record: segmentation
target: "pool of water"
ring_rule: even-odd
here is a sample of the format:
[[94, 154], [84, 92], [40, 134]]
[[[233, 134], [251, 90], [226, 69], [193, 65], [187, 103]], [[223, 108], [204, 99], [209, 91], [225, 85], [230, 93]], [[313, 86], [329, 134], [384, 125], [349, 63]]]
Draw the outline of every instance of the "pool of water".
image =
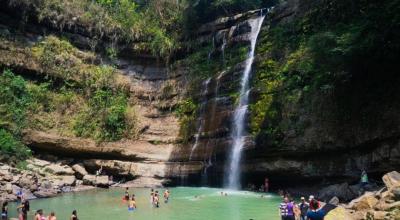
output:
[[[117, 220], [135, 219], [136, 220], [150, 220], [154, 219], [169, 220], [247, 220], [251, 219], [278, 220], [278, 205], [280, 201], [278, 196], [271, 194], [265, 194], [243, 191], [226, 191], [222, 189], [212, 188], [177, 187], [175, 188], [169, 188], [171, 195], [169, 203], [164, 204], [163, 199], [159, 208], [152, 208], [150, 202], [150, 189], [140, 188], [131, 188], [129, 193], [135, 193], [138, 209], [133, 212], [128, 212], [127, 205], [122, 199], [124, 193], [124, 189], [117, 188], [107, 189], [99, 189], [76, 193], [69, 193], [54, 198], [31, 200], [31, 210], [28, 219], [32, 219], [34, 211], [38, 209], [43, 209], [46, 216], [52, 211], [56, 211], [57, 219], [69, 219], [72, 210], [77, 209], [79, 219], [84, 220], [110, 219]], [[10, 217], [17, 217], [16, 208], [17, 204], [10, 204]], [[227, 192], [228, 196], [221, 196], [221, 191]], [[162, 195], [164, 189], [159, 189]]]

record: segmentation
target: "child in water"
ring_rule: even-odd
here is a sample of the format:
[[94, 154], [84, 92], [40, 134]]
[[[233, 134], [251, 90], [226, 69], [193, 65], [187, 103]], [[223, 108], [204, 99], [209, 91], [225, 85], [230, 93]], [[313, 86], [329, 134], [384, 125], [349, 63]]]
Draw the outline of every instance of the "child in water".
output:
[[154, 207], [159, 208], [159, 198], [160, 200], [159, 196], [159, 192], [157, 190], [154, 195], [154, 202], [153, 203]]
[[164, 195], [164, 202], [167, 203], [168, 203], [169, 199], [169, 193], [170, 195], [169, 190], [165, 190]]
[[129, 197], [130, 199], [129, 194], [129, 189], [130, 188], [126, 187], [125, 194], [123, 200], [129, 201]]
[[132, 197], [130, 201], [129, 200], [128, 211], [134, 211], [136, 208], [136, 204], [134, 195], [132, 195]]

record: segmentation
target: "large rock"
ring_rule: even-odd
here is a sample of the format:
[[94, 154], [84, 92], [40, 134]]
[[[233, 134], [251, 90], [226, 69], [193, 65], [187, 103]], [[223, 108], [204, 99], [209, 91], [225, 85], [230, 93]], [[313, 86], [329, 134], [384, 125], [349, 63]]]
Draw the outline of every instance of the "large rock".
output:
[[64, 183], [64, 185], [68, 186], [72, 186], [75, 185], [76, 178], [74, 177], [76, 176], [72, 176], [73, 175], [69, 176], [62, 176], [62, 180]]
[[325, 216], [324, 220], [352, 220], [352, 218], [350, 214], [347, 210], [342, 207], [338, 207], [332, 210]]
[[136, 187], [153, 188], [157, 188], [162, 187], [164, 183], [167, 180], [163, 179], [159, 179], [150, 177], [139, 177], [131, 181], [129, 181], [123, 184], [117, 185], [120, 187]]
[[389, 190], [392, 188], [400, 186], [400, 173], [396, 171], [392, 171], [392, 172], [385, 174], [382, 178], [382, 179], [386, 186]]
[[78, 179], [82, 179], [84, 177], [82, 176], [88, 175], [88, 173], [84, 167], [80, 164], [76, 164], [72, 166], [72, 169], [76, 172], [75, 174]]
[[348, 208], [358, 211], [363, 210], [367, 210], [372, 209], [378, 204], [379, 200], [375, 198], [374, 194], [369, 192], [367, 192], [362, 196], [358, 198], [353, 200], [349, 203]]
[[57, 191], [53, 190], [40, 190], [33, 193], [37, 198], [46, 198], [53, 197], [57, 195]]
[[388, 212], [382, 211], [375, 211], [374, 210], [373, 215], [374, 220], [382, 220], [386, 219], [386, 217], [388, 214]]
[[109, 185], [109, 181], [108, 176], [101, 176], [89, 175], [85, 175], [83, 178], [83, 184], [86, 185], [93, 185], [101, 187], [108, 187]]
[[400, 201], [400, 187], [395, 187], [397, 188], [393, 188], [391, 191], [393, 195], [393, 197], [396, 201]]
[[336, 197], [341, 201], [349, 201], [357, 197], [358, 195], [353, 192], [347, 183], [342, 183], [344, 184], [337, 184], [326, 187], [322, 189], [318, 192], [318, 198], [319, 198], [325, 201], [329, 201], [332, 197]]
[[27, 160], [28, 164], [34, 165], [34, 166], [43, 168], [44, 167], [50, 165], [50, 162], [44, 160], [36, 159], [38, 158], [35, 158]]
[[94, 159], [92, 160], [85, 160], [84, 163], [85, 167], [90, 171], [94, 172], [102, 168], [102, 171], [106, 173], [107, 175], [118, 176], [124, 176], [133, 177], [134, 175], [132, 168], [132, 162], [128, 162], [115, 160], [98, 160]]
[[74, 171], [72, 168], [66, 165], [55, 164], [51, 164], [45, 167], [45, 171], [46, 171], [53, 174], [60, 175], [74, 175], [75, 172]]

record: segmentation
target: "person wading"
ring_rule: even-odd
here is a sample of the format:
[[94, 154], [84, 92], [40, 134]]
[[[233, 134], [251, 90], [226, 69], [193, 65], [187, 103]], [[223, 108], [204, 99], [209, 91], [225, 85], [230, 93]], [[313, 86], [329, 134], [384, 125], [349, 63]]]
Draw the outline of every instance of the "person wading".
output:
[[3, 220], [7, 220], [8, 218], [8, 202], [6, 201], [2, 204], [1, 215], [1, 219]]
[[55, 213], [56, 212], [51, 212], [47, 219], [50, 220], [57, 220]]
[[78, 220], [77, 211], [75, 210], [73, 210], [72, 215], [71, 214], [70, 220]]

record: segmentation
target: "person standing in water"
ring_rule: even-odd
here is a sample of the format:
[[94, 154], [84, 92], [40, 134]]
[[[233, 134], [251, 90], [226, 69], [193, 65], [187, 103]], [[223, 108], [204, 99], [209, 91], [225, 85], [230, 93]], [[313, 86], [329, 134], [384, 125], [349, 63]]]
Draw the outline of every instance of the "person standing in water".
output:
[[17, 210], [19, 210], [19, 220], [27, 220], [28, 211], [30, 211], [30, 205], [28, 200], [25, 200], [21, 205], [17, 207]]
[[269, 179], [267, 178], [265, 178], [264, 185], [264, 192], [269, 192]]
[[41, 209], [37, 210], [37, 211], [35, 215], [34, 220], [46, 220], [46, 219], [43, 215], [43, 211], [44, 210]]
[[126, 187], [124, 198], [124, 200], [129, 201], [129, 197], [130, 199], [129, 194], [129, 187]]
[[164, 195], [164, 202], [167, 203], [168, 203], [169, 199], [169, 194], [170, 196], [169, 190], [165, 190]]
[[159, 193], [157, 190], [154, 195], [154, 207], [159, 208], [160, 207], [159, 204]]
[[55, 213], [56, 212], [51, 212], [47, 219], [48, 220], [57, 220]]
[[129, 202], [128, 207], [128, 211], [133, 211], [137, 208], [136, 205], [135, 198], [133, 194]]
[[8, 218], [8, 202], [6, 201], [2, 204], [1, 215], [1, 219], [3, 220], [7, 220]]
[[75, 210], [73, 210], [70, 220], [78, 220], [77, 211]]
[[151, 189], [150, 198], [150, 202], [153, 207], [154, 205], [154, 189]]

